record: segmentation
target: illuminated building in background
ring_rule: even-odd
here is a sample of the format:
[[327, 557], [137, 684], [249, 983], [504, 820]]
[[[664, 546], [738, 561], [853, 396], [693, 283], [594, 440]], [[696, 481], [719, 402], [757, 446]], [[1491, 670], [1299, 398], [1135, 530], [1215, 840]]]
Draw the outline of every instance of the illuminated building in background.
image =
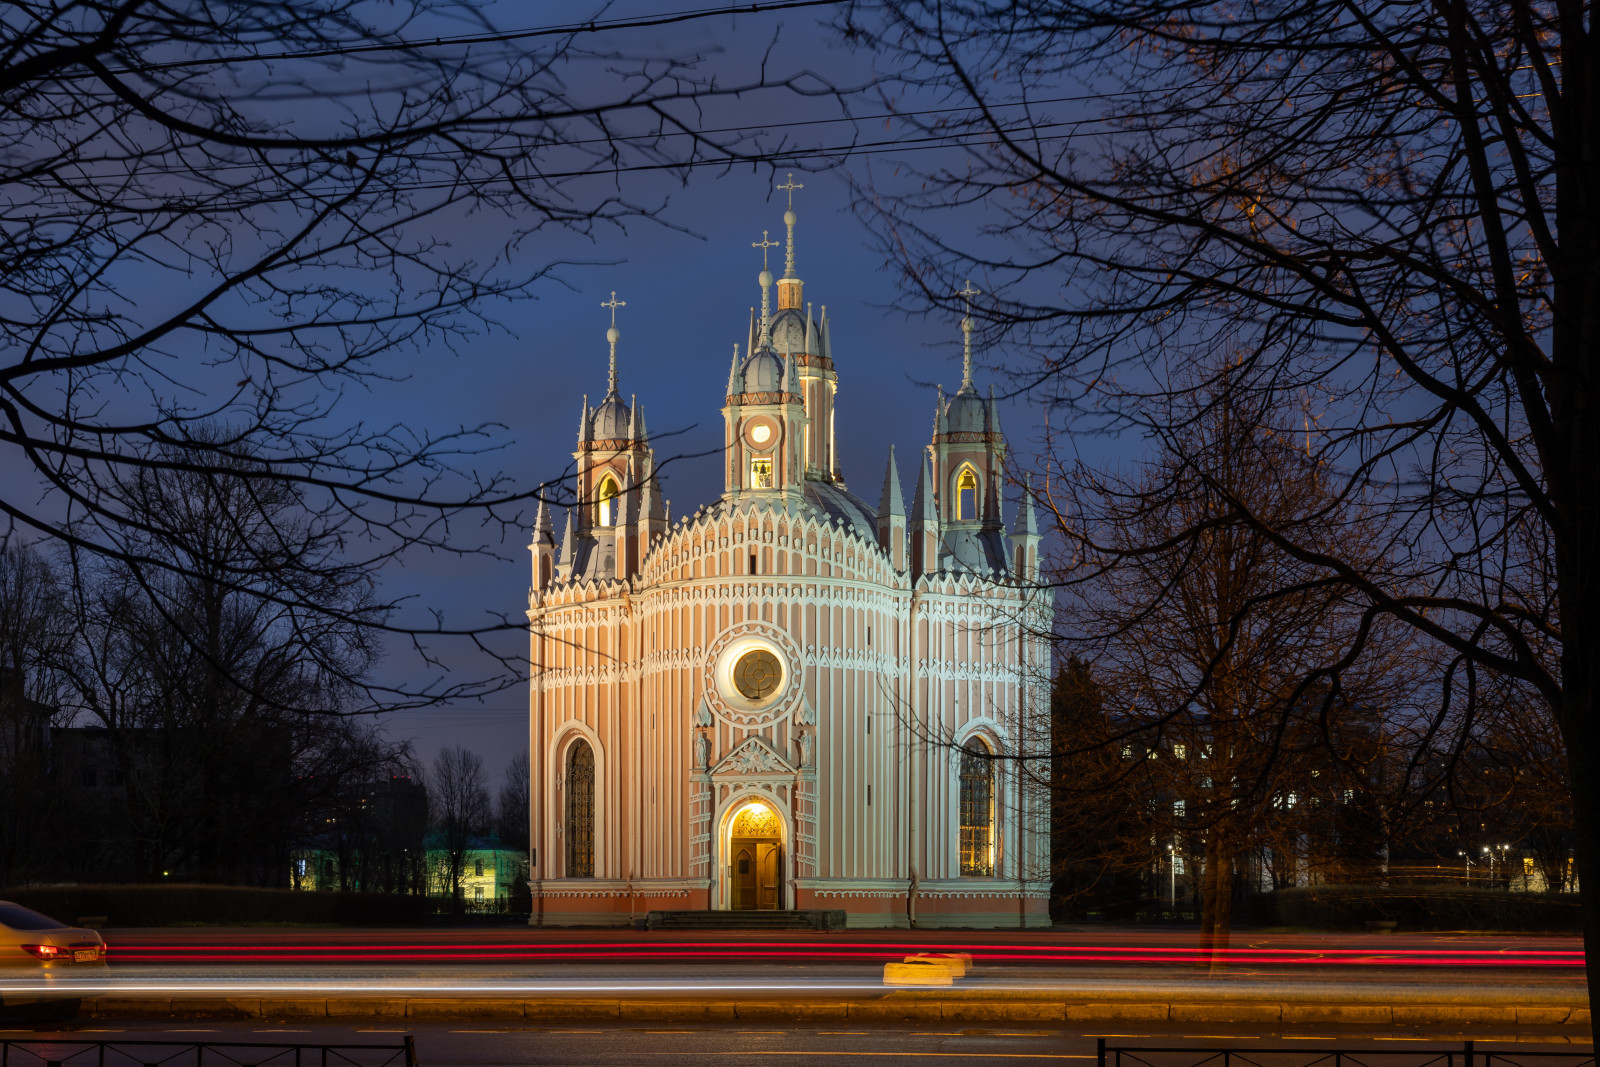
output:
[[969, 318], [963, 381], [952, 397], [939, 396], [932, 442], [915, 460], [915, 494], [908, 514], [892, 451], [876, 508], [847, 489], [835, 447], [836, 360], [826, 308], [814, 315], [796, 268], [792, 203], [783, 277], [761, 271], [762, 305], [732, 360], [723, 394], [725, 491], [719, 500], [673, 522], [660, 492], [642, 404], [622, 398], [617, 369], [616, 295], [612, 294], [609, 385], [598, 404], [583, 403], [575, 455], [577, 498], [559, 538], [543, 505], [532, 535], [530, 698], [532, 923], [548, 925], [626, 923], [651, 911], [845, 909], [851, 926], [1007, 926], [1047, 924], [1046, 806], [1000, 756], [1016, 748], [1024, 721], [1047, 708], [1050, 594], [1037, 588], [1039, 534], [1031, 503], [1024, 500], [1009, 533], [1002, 518], [1004, 444], [996, 402], [973, 384]]

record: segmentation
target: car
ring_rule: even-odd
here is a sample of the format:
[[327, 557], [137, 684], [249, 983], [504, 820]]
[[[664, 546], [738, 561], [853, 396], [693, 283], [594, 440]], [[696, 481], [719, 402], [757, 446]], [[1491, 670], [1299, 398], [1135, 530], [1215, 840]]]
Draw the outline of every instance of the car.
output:
[[32, 909], [7, 901], [0, 901], [0, 966], [25, 966], [50, 968], [100, 964], [105, 963], [106, 947], [103, 938], [94, 930], [68, 926]]

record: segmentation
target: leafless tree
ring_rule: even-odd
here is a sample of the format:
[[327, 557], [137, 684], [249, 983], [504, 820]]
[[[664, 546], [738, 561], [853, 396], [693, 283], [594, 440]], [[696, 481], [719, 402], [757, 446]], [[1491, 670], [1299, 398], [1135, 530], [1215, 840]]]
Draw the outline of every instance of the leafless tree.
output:
[[[1398, 619], [1442, 650], [1435, 727], [1471, 730], [1473, 717], [1451, 711], [1486, 671], [1532, 686], [1554, 711], [1569, 768], [1599, 763], [1600, 511], [1593, 474], [1600, 447], [1594, 404], [1600, 295], [1600, 64], [1595, 5], [1578, 0], [1378, 4], [1347, 0], [1252, 4], [1090, 0], [889, 0], [850, 12], [848, 32], [882, 51], [886, 96], [938, 95], [944, 111], [920, 121], [927, 134], [964, 144], [958, 161], [927, 154], [902, 162], [898, 187], [880, 189], [886, 243], [905, 263], [911, 292], [947, 308], [968, 273], [987, 279], [990, 331], [1015, 343], [1017, 381], [1078, 427], [1137, 424], [1144, 395], [1174, 386], [1168, 370], [1224, 348], [1247, 352], [1257, 386], [1286, 402], [1307, 398], [1316, 458], [1349, 496], [1383, 509], [1392, 538], [1380, 572], [1297, 538], [1235, 500], [1234, 513], [1290, 555], [1361, 593], [1371, 616]], [[1600, 883], [1600, 781], [1571, 775], [1580, 883]], [[993, 225], [975, 241], [946, 241], [945, 209], [982, 201]], [[1584, 899], [1590, 991], [1600, 990], [1600, 899]]]
[[426, 781], [432, 822], [443, 854], [442, 887], [449, 893], [453, 908], [459, 910], [463, 905], [461, 883], [467, 851], [472, 845], [472, 839], [488, 830], [492, 816], [491, 806], [481, 757], [463, 746], [455, 745], [443, 749], [435, 759]]
[[[150, 4], [137, 0], [23, 0], [0, 12], [0, 441], [12, 483], [0, 511], [16, 528], [131, 567], [152, 588], [182, 563], [142, 556], [131, 546], [164, 517], [130, 512], [124, 490], [139, 472], [243, 472], [253, 494], [291, 485], [321, 524], [342, 529], [342, 567], [373, 569], [407, 551], [485, 551], [497, 532], [524, 526], [523, 502], [558, 492], [554, 470], [537, 487], [476, 468], [497, 442], [493, 425], [441, 430], [365, 422], [340, 406], [345, 394], [399, 378], [406, 353], [425, 350], [433, 361], [463, 355], [494, 329], [497, 303], [526, 296], [561, 263], [547, 238], [593, 235], [657, 216], [659, 205], [630, 200], [620, 176], [631, 171], [686, 177], [691, 167], [766, 157], [750, 129], [703, 130], [704, 107], [764, 93], [826, 92], [816, 79], [769, 80], [754, 62], [748, 80], [719, 82], [695, 55], [629, 54], [622, 32], [721, 13], [498, 29], [473, 2], [413, 0], [395, 5], [294, 0]], [[312, 561], [276, 550], [229, 566], [286, 578], [276, 595], [295, 626], [346, 620]], [[483, 693], [515, 682], [520, 657], [486, 647], [488, 667], [404, 689], [365, 680], [366, 710]], [[517, 620], [461, 631], [400, 616], [392, 599], [365, 617], [437, 664], [438, 640], [517, 627]], [[808, 7], [816, 0], [771, 0], [767, 8]], [[472, 232], [488, 234], [486, 251], [473, 249]]]
[[529, 829], [531, 780], [527, 750], [522, 750], [513, 756], [506, 768], [503, 782], [496, 796], [495, 813], [496, 828], [503, 844], [508, 848], [527, 852], [530, 839]]
[[[69, 683], [63, 702], [84, 723], [105, 727], [125, 788], [125, 824], [136, 873], [148, 878], [172, 869], [199, 880], [275, 884], [287, 877], [289, 840], [299, 813], [336, 782], [332, 753], [351, 751], [336, 720], [349, 707], [376, 656], [369, 572], [339, 559], [340, 528], [301, 504], [303, 489], [291, 482], [259, 479], [260, 464], [239, 454], [215, 460], [209, 470], [183, 469], [174, 446], [160, 447], [151, 466], [124, 471], [104, 490], [133, 521], [119, 533], [117, 557], [69, 550], [68, 598], [75, 639], [58, 665]], [[215, 439], [216, 432], [195, 427], [195, 440]], [[320, 603], [324, 610], [314, 614], [297, 605]]]
[[49, 730], [60, 721], [59, 691], [61, 652], [70, 642], [70, 627], [62, 605], [62, 582], [48, 557], [28, 545], [0, 541], [0, 886], [9, 885], [48, 856], [42, 840], [55, 794], [49, 787]]
[[1361, 560], [1379, 534], [1370, 516], [1330, 493], [1325, 474], [1298, 443], [1275, 432], [1254, 391], [1233, 392], [1229, 376], [1178, 399], [1158, 420], [1176, 428], [1161, 438], [1155, 456], [1126, 476], [1099, 475], [1081, 468], [1059, 482], [1079, 487], [1070, 510], [1056, 504], [1056, 530], [1077, 549], [1078, 577], [1070, 577], [1066, 625], [1093, 654], [1100, 692], [1114, 694], [1118, 705], [1107, 710], [1123, 768], [1111, 777], [1143, 799], [1127, 848], [1148, 854], [1152, 837], [1168, 851], [1168, 864], [1183, 856], [1199, 861], [1202, 948], [1227, 950], [1233, 903], [1248, 855], [1271, 855], [1290, 880], [1305, 872], [1306, 807], [1321, 802], [1310, 787], [1348, 776], [1365, 787], [1379, 750], [1375, 709], [1394, 699], [1406, 678], [1389, 642], [1365, 632], [1364, 603], [1345, 583], [1304, 562], [1234, 513], [1237, 504], [1303, 543]]

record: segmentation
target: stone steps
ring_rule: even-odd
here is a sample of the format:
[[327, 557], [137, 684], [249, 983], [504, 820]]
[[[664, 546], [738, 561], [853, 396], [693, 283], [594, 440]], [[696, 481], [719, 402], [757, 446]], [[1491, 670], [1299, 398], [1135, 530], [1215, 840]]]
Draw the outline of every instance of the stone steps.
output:
[[841, 930], [845, 928], [845, 910], [754, 910], [650, 911], [645, 920], [648, 929], [714, 929], [777, 930], [805, 929], [816, 930]]

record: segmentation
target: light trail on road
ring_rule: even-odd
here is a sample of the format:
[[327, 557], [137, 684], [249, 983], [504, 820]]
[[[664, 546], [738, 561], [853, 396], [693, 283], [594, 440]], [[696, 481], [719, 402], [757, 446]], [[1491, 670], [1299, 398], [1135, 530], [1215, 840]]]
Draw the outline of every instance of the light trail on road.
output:
[[[322, 944], [165, 944], [112, 945], [107, 957], [116, 964], [241, 963], [465, 963], [645, 961], [883, 961], [900, 958], [915, 949], [904, 942], [838, 942], [824, 948], [810, 941], [639, 943], [605, 944], [578, 942], [509, 945], [401, 943], [351, 946]], [[1510, 948], [1467, 949], [1231, 947], [1215, 951], [1197, 947], [1093, 946], [1053, 945], [1035, 947], [957, 941], [928, 947], [935, 951], [969, 953], [975, 961], [991, 964], [1163, 964], [1168, 963], [1303, 966], [1378, 966], [1508, 968], [1582, 968], [1585, 959], [1582, 950]]]

